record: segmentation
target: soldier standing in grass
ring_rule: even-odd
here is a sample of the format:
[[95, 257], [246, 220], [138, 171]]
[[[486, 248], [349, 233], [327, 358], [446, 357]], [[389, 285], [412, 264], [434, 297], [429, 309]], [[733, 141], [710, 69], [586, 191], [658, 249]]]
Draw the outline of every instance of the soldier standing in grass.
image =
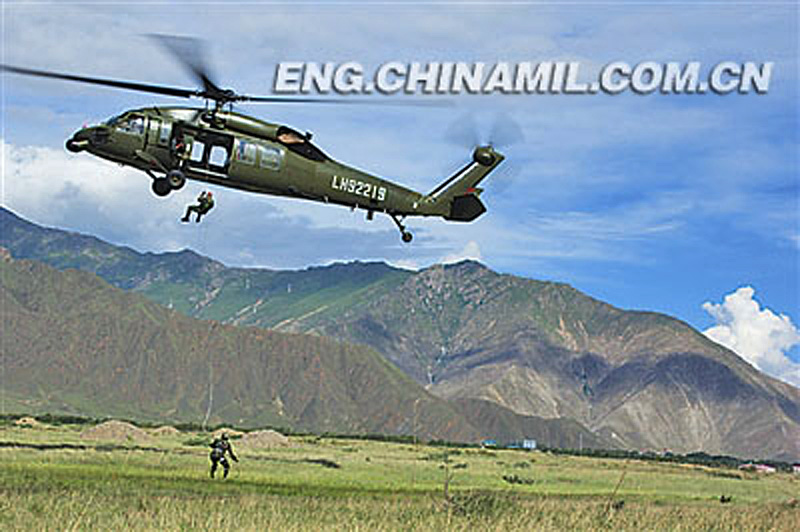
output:
[[235, 455], [226, 433], [223, 432], [220, 437], [215, 439], [211, 444], [212, 450], [210, 454], [211, 466], [210, 475], [213, 479], [219, 463], [222, 465], [224, 470], [223, 477], [227, 478], [230, 469], [230, 465], [226, 458], [226, 453], [230, 454], [230, 457], [237, 463], [238, 459]]

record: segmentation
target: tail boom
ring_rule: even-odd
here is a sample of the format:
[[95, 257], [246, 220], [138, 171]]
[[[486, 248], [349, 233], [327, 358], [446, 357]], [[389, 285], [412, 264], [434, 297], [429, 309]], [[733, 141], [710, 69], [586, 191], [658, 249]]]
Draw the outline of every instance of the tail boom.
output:
[[479, 198], [482, 189], [476, 186], [504, 160], [504, 156], [489, 146], [477, 147], [473, 153], [472, 161], [428, 194], [425, 199], [430, 207], [430, 214], [442, 216], [445, 220], [469, 222], [477, 218], [485, 212], [486, 208]]

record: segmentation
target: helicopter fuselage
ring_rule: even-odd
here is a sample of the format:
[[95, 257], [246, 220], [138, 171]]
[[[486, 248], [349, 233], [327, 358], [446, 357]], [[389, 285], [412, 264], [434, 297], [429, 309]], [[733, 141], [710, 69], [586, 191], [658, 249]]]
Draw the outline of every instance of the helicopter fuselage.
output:
[[101, 158], [142, 170], [151, 176], [154, 194], [163, 196], [183, 187], [187, 179], [258, 193], [299, 198], [366, 210], [370, 220], [374, 212], [383, 212], [391, 216], [400, 229], [405, 241], [412, 239], [399, 220], [410, 215], [443, 217], [448, 220], [471, 221], [484, 212], [485, 208], [478, 198], [481, 190], [474, 187], [503, 160], [503, 156], [489, 146], [476, 148], [470, 163], [431, 193], [426, 195], [335, 161], [310, 142], [310, 134], [302, 134], [285, 126], [268, 123], [240, 113], [184, 107], [149, 107], [125, 112], [99, 125], [78, 130], [67, 142], [67, 148], [74, 152], [86, 151]]

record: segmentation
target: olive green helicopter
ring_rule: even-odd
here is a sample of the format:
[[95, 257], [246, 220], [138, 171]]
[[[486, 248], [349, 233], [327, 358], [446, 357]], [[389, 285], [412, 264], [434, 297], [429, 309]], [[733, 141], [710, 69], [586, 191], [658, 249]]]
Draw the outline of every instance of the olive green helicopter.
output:
[[111, 87], [183, 98], [198, 98], [206, 100], [205, 108], [155, 106], [126, 111], [100, 124], [82, 128], [66, 141], [66, 149], [76, 153], [84, 151], [107, 160], [141, 170], [152, 178], [152, 192], [162, 198], [182, 188], [188, 179], [251, 192], [310, 200], [365, 210], [367, 219], [372, 220], [375, 212], [388, 214], [397, 226], [405, 243], [414, 238], [403, 223], [410, 216], [437, 216], [449, 221], [471, 222], [485, 212], [486, 208], [479, 198], [482, 191], [477, 185], [505, 159], [490, 143], [475, 147], [470, 161], [429, 193], [424, 194], [335, 161], [312, 143], [310, 133], [302, 133], [284, 125], [270, 123], [231, 110], [234, 103], [375, 104], [373, 100], [330, 99], [272, 96], [251, 96], [224, 89], [212, 81], [197, 51], [197, 40], [185, 37], [154, 35], [199, 81], [202, 89], [187, 89], [111, 79], [89, 77], [0, 64], [0, 71]]

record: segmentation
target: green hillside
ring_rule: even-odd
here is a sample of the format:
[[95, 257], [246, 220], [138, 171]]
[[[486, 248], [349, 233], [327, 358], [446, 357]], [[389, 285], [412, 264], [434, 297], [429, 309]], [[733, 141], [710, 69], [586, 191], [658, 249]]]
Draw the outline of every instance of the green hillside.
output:
[[137, 252], [129, 248], [114, 246], [91, 236], [37, 226], [0, 207], [0, 246], [9, 249], [14, 257], [39, 260], [59, 269], [75, 268], [96, 274], [114, 286], [142, 293], [154, 301], [193, 317], [243, 325], [274, 327], [287, 320], [311, 316], [319, 311], [334, 314], [363, 303], [392, 289], [412, 273], [379, 263], [357, 263], [317, 267], [296, 271], [230, 268], [188, 250], [158, 254]]

